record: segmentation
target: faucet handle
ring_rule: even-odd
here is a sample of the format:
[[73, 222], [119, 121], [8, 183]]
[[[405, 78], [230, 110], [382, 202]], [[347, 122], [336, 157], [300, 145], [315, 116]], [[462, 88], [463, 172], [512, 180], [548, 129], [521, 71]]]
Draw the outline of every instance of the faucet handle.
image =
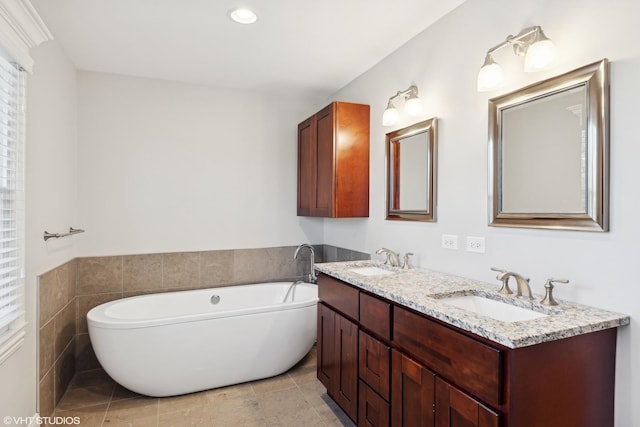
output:
[[500, 290], [498, 292], [501, 294], [508, 295], [513, 294], [513, 292], [509, 287], [509, 279], [510, 275], [506, 273], [508, 273], [508, 271], [500, 268], [495, 267], [491, 267], [491, 270], [500, 273], [496, 277], [497, 280], [501, 280], [502, 282], [502, 286]]
[[541, 300], [541, 304], [549, 306], [553, 306], [558, 305], [557, 301], [553, 297], [552, 291], [554, 287], [553, 283], [565, 283], [565, 284], [569, 283], [569, 279], [563, 279], [551, 278], [547, 280], [544, 286], [546, 291], [545, 297]]
[[409, 252], [404, 255], [404, 262], [402, 268], [403, 269], [407, 270], [410, 269], [409, 261], [409, 257], [414, 255], [414, 253], [411, 253]]

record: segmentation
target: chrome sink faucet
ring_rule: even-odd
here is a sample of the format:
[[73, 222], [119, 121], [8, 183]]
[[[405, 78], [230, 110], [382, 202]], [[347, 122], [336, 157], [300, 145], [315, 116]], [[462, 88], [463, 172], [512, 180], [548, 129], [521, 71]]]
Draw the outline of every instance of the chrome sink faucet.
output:
[[315, 250], [312, 245], [304, 243], [298, 246], [295, 251], [294, 256], [294, 260], [297, 259], [300, 252], [303, 248], [308, 248], [310, 251], [310, 273], [307, 275], [309, 283], [317, 283], [317, 277], [314, 266], [315, 262]]
[[385, 263], [385, 264], [389, 263], [392, 267], [398, 267], [400, 266], [400, 262], [398, 254], [386, 248], [382, 248], [378, 250], [377, 249], [376, 254], [380, 254], [385, 253], [387, 257]]
[[503, 288], [500, 292], [505, 294], [512, 293], [508, 287], [508, 280], [511, 276], [515, 279], [517, 286], [517, 297], [525, 297], [529, 299], [534, 299], [529, 285], [529, 279], [524, 277], [517, 273], [494, 268], [491, 269], [494, 271], [499, 271], [499, 274], [495, 277], [503, 282]]

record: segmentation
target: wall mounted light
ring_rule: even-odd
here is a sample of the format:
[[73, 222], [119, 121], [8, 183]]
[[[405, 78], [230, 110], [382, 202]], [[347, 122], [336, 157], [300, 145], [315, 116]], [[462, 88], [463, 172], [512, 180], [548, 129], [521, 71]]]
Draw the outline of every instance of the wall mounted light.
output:
[[540, 26], [534, 26], [523, 29], [519, 34], [513, 36], [511, 35], [507, 36], [506, 40], [488, 50], [483, 64], [478, 74], [477, 81], [477, 90], [481, 92], [496, 89], [504, 83], [504, 73], [500, 65], [495, 62], [492, 55], [495, 52], [507, 46], [512, 46], [513, 50], [516, 55], [525, 57], [524, 64], [524, 72], [531, 72], [540, 71], [550, 67], [554, 64], [556, 57], [556, 49], [554, 44], [551, 40], [547, 38]]
[[228, 11], [228, 17], [232, 20], [237, 23], [244, 24], [251, 24], [255, 23], [258, 19], [257, 14], [251, 10], [246, 8], [236, 8]]
[[414, 117], [419, 115], [423, 112], [424, 108], [422, 100], [418, 96], [418, 89], [416, 85], [411, 85], [409, 88], [403, 91], [399, 91], [389, 99], [387, 106], [383, 114], [382, 121], [382, 126], [392, 126], [398, 122], [400, 115], [393, 102], [396, 98], [404, 97], [405, 101], [404, 110], [407, 114]]

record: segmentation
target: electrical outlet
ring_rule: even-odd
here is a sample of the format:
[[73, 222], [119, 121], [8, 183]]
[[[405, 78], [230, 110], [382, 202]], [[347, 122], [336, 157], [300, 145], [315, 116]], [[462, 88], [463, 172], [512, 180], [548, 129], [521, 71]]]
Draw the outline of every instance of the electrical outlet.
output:
[[467, 236], [466, 243], [466, 250], [470, 252], [485, 253], [485, 237], [479, 237]]
[[453, 250], [457, 250], [458, 248], [458, 236], [456, 235], [446, 235], [442, 235], [441, 247], [447, 249]]

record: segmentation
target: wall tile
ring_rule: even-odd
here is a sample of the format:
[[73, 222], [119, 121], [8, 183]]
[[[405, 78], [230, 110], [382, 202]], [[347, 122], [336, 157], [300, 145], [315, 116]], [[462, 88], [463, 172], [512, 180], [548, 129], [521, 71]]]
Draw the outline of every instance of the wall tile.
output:
[[78, 261], [78, 295], [85, 295], [103, 293], [122, 292], [122, 256], [115, 256], [113, 257], [102, 257], [80, 258]]
[[54, 399], [55, 405], [57, 405], [66, 391], [74, 376], [76, 371], [75, 355], [76, 347], [74, 339], [63, 351], [60, 357], [56, 361], [54, 367], [55, 372], [54, 391]]
[[269, 260], [264, 249], [242, 249], [234, 251], [233, 277], [235, 283], [258, 283], [267, 280], [271, 274], [272, 268]]
[[65, 289], [64, 289], [58, 285], [57, 274], [56, 270], [52, 270], [38, 277], [39, 307], [39, 326], [43, 326], [48, 322], [65, 306], [66, 294]]
[[44, 377], [40, 380], [39, 387], [39, 400], [38, 411], [40, 416], [45, 417], [51, 416], [54, 410], [56, 402], [55, 403], [54, 369], [50, 369]]
[[77, 288], [77, 260], [75, 259], [70, 261], [55, 269], [57, 284], [63, 291], [65, 304], [71, 301], [76, 296]]
[[162, 289], [162, 254], [150, 254], [146, 255], [123, 256], [123, 291], [154, 290], [158, 290]]
[[104, 303], [122, 298], [123, 293], [119, 292], [116, 293], [88, 295], [78, 296], [77, 305], [78, 303], [77, 314], [77, 333], [87, 333], [88, 331], [86, 319], [86, 315], [90, 309]]
[[162, 285], [164, 289], [181, 288], [197, 288], [200, 282], [199, 268], [200, 252], [185, 252], [183, 253], [171, 253], [163, 254], [162, 263], [162, 277], [163, 281]]
[[39, 339], [38, 343], [39, 347], [39, 379], [43, 379], [46, 373], [53, 367], [55, 359], [54, 338], [55, 334], [54, 321], [52, 320], [39, 329]]
[[55, 358], [57, 359], [62, 353], [76, 334], [76, 314], [77, 306], [75, 300], [73, 300], [66, 305], [54, 318], [55, 331], [54, 332], [54, 342]]
[[234, 259], [235, 251], [231, 250], [221, 250], [217, 251], [206, 251], [200, 253], [200, 287], [205, 288], [229, 284], [234, 282]]
[[76, 371], [79, 372], [87, 371], [102, 368], [96, 357], [92, 347], [88, 333], [77, 334], [76, 345]]

